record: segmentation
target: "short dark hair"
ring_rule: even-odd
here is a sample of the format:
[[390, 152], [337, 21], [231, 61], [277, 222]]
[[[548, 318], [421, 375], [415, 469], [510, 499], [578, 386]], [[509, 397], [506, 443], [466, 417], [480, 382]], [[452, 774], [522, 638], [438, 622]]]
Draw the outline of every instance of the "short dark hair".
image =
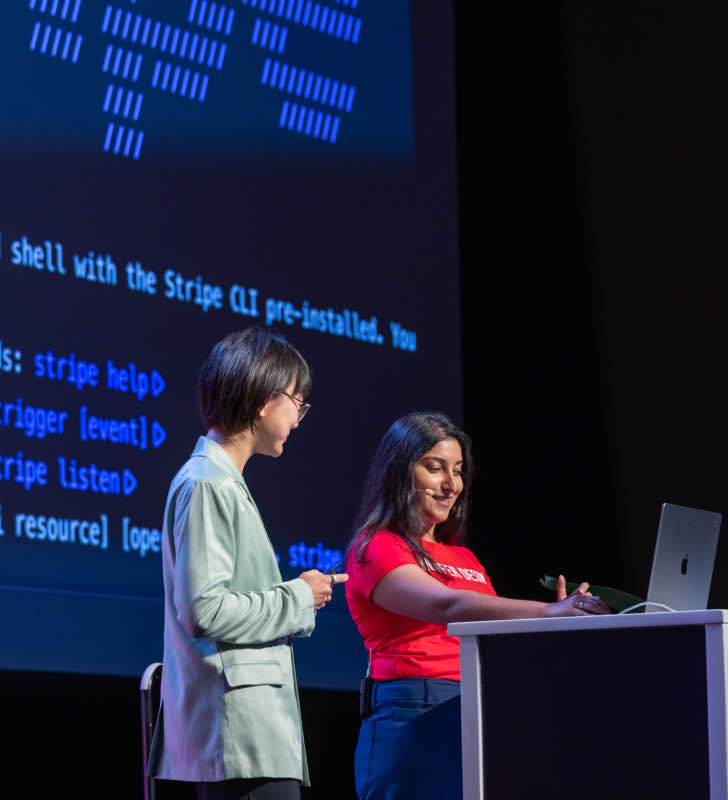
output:
[[297, 349], [281, 336], [257, 327], [252, 327], [231, 333], [215, 345], [202, 366], [197, 383], [198, 408], [205, 428], [219, 427], [230, 435], [254, 426], [257, 413], [272, 397], [286, 391], [293, 383], [293, 394], [307, 396], [311, 389], [311, 370]]
[[443, 439], [452, 438], [459, 443], [462, 453], [462, 474], [463, 488], [453, 505], [447, 520], [436, 525], [434, 533], [436, 540], [450, 544], [459, 540], [466, 522], [473, 468], [470, 438], [442, 412], [413, 412], [396, 420], [383, 437], [376, 450], [365, 481], [361, 504], [354, 523], [348, 549], [353, 549], [358, 560], [364, 560], [364, 551], [370, 539], [378, 530], [387, 529], [401, 536], [408, 544], [420, 565], [429, 571], [441, 572], [422, 545], [420, 539], [427, 526], [415, 498], [414, 479], [414, 463]]

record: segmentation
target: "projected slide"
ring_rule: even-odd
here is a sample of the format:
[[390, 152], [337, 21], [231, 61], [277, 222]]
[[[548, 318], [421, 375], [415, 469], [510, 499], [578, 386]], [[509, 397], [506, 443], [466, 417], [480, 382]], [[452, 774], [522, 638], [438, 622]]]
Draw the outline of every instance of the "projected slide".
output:
[[[244, 472], [272, 539], [284, 579], [312, 567], [326, 569], [340, 561], [365, 472], [377, 440], [396, 416], [418, 408], [436, 408], [460, 416], [459, 328], [449, 8], [440, 2], [411, 8], [407, 1], [335, 0], [152, 1], [29, 0], [0, 7], [0, 176], [0, 598], [8, 611], [10, 634], [0, 658], [0, 668], [134, 674], [162, 654], [161, 519], [168, 485], [202, 433], [193, 398], [196, 373], [211, 346], [229, 331], [256, 324], [283, 333], [302, 351], [314, 370], [313, 409], [287, 443], [281, 459], [253, 458]], [[315, 637], [297, 645], [302, 684], [345, 688], [356, 686], [364, 654], [341, 595], [319, 618]]]
[[224, 3], [207, 1], [98, 3], [92, 0], [25, 0], [23, 11], [13, 10], [12, 30], [6, 29], [4, 63], [9, 72], [18, 67], [34, 72], [32, 103], [24, 82], [9, 84], [3, 100], [12, 120], [2, 136], [24, 143], [76, 143], [81, 138], [109, 154], [138, 161], [172, 147], [193, 157], [222, 148], [238, 154], [242, 143], [262, 153], [284, 153], [322, 144], [341, 154], [374, 149], [405, 155], [412, 148], [409, 3], [337, 0], [327, 4], [310, 0], [252, 0]]

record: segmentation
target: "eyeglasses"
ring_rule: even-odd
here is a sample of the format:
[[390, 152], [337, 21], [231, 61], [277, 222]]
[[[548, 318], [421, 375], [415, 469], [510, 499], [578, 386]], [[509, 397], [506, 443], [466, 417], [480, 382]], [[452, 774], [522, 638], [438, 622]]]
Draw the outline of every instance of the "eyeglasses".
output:
[[297, 407], [298, 413], [297, 421], [300, 422], [304, 417], [311, 407], [311, 405], [300, 400], [296, 397], [285, 392], [280, 392], [280, 394], [285, 396], [292, 400]]

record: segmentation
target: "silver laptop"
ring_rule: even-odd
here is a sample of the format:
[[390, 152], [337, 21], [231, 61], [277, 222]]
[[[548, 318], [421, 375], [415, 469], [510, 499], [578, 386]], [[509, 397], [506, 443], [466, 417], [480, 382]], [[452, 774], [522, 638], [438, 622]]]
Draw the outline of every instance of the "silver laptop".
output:
[[[647, 598], [647, 602], [664, 604], [675, 610], [698, 610], [706, 608], [709, 594], [722, 516], [718, 513], [663, 502], [660, 519]], [[665, 609], [647, 605], [646, 612], [662, 611]]]

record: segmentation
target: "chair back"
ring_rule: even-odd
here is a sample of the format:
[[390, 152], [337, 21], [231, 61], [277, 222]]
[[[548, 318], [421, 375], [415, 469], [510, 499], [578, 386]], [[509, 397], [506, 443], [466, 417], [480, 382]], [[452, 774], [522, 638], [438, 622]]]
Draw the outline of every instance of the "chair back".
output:
[[150, 749], [157, 717], [159, 712], [162, 669], [162, 663], [154, 662], [147, 666], [142, 675], [140, 686], [141, 714], [142, 772], [144, 788], [144, 800], [155, 800], [155, 783], [153, 778], [148, 775], [148, 765]]

